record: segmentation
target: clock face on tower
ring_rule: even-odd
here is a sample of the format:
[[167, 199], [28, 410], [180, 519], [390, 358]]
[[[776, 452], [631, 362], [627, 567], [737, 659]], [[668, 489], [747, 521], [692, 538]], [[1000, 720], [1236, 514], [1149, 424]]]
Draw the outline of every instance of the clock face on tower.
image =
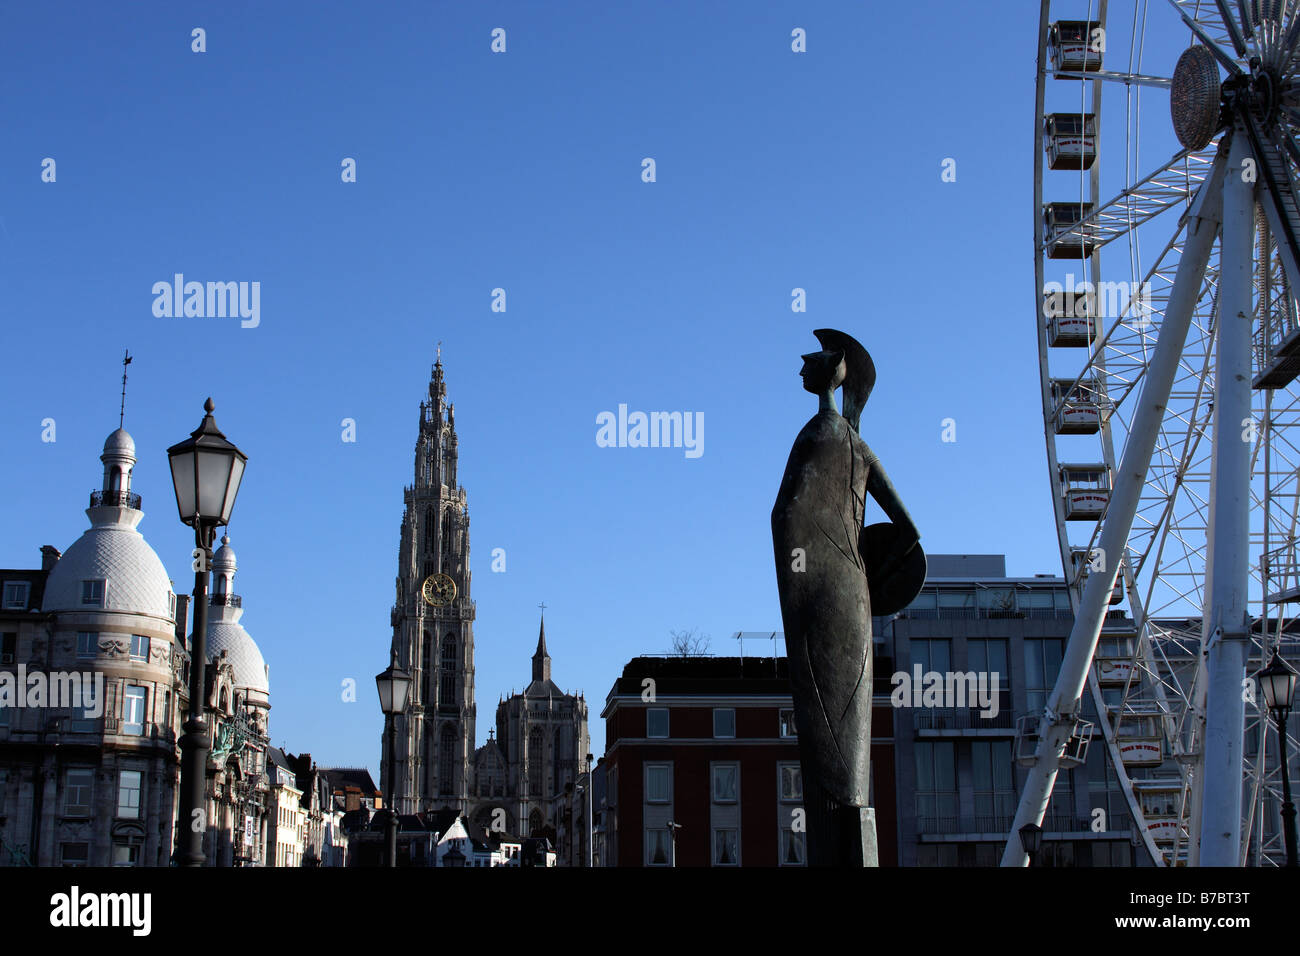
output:
[[429, 576], [425, 579], [422, 586], [422, 597], [428, 605], [436, 607], [447, 607], [454, 601], [457, 593], [456, 585], [453, 579], [445, 574], [440, 573]]

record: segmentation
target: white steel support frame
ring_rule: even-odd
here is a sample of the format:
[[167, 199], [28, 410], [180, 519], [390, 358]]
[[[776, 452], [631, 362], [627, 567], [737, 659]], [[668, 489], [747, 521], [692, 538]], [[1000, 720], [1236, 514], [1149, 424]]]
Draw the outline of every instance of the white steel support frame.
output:
[[1201, 788], [1199, 842], [1192, 840], [1191, 865], [1238, 866], [1240, 861], [1244, 717], [1243, 687], [1250, 637], [1248, 601], [1250, 484], [1251, 454], [1253, 444], [1251, 335], [1254, 315], [1253, 270], [1255, 232], [1255, 183], [1247, 168], [1255, 163], [1245, 132], [1239, 127], [1232, 137], [1229, 166], [1224, 184], [1219, 311], [1216, 338], [1215, 396], [1209, 526], [1206, 571], [1208, 602], [1203, 618], [1202, 656], [1206, 658], [1205, 723], [1201, 781], [1192, 784]]
[[[1034, 763], [1027, 777], [1001, 862], [1003, 866], [1025, 866], [1029, 861], [1019, 839], [1019, 828], [1028, 823], [1041, 825], [1063, 753], [1074, 727], [1083, 691], [1132, 526], [1163, 417], [1223, 212], [1221, 198], [1229, 159], [1221, 145], [1212, 172], [1203, 183], [1185, 219], [1186, 237], [1173, 288], [1146, 373], [1141, 396], [1117, 473], [1098, 542], [1103, 568], [1088, 576], [1053, 691], [1048, 699]], [[1159, 856], [1148, 832], [1143, 834], [1149, 853]], [[1249, 372], [1244, 378], [1249, 412]], [[1240, 791], [1240, 772], [1233, 775], [1233, 781]]]

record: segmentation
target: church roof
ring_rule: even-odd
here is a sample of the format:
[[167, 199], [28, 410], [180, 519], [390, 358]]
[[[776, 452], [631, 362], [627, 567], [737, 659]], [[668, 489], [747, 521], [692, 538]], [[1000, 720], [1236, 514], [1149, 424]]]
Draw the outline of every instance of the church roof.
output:
[[536, 698], [564, 697], [568, 696], [550, 679], [533, 680], [523, 691], [523, 697]]

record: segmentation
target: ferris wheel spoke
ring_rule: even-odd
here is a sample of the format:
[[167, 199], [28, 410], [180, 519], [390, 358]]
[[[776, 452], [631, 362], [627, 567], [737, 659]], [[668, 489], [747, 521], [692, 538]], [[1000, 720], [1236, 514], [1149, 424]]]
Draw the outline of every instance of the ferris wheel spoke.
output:
[[1126, 86], [1141, 86], [1159, 88], [1169, 88], [1173, 82], [1170, 78], [1141, 74], [1101, 70], [1083, 72], [1062, 70], [1053, 72], [1053, 76], [1060, 79], [1099, 80], [1109, 82], [1120, 83]]
[[[1237, 21], [1230, 12], [1226, 0], [1215, 0], [1216, 5], [1232, 46], [1238, 58], [1244, 58], [1246, 54], [1246, 45]], [[1244, 7], [1239, 0], [1238, 7], [1241, 17], [1241, 22], [1248, 26], [1249, 22]]]
[[[1231, 75], [1236, 76], [1242, 75], [1243, 71], [1235, 59], [1228, 53], [1223, 50], [1220, 44], [1196, 18], [1187, 12], [1184, 3], [1180, 3], [1176, 0], [1168, 0], [1187, 26], [1199, 38], [1209, 51]], [[1229, 16], [1224, 16], [1224, 26], [1228, 31], [1231, 39], [1233, 19]]]
[[1206, 149], [1201, 151], [1183, 150], [1132, 186], [1122, 191], [1087, 216], [1048, 239], [1055, 242], [1067, 237], [1088, 243], [1094, 251], [1172, 208], [1184, 207], [1208, 175], [1213, 162], [1213, 154]]

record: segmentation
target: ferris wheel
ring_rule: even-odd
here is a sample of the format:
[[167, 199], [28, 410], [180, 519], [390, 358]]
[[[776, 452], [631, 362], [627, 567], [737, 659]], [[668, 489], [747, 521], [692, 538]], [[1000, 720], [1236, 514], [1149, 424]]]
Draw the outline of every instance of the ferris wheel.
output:
[[1265, 702], [1251, 678], [1280, 646], [1294, 650], [1300, 495], [1300, 0], [1042, 0], [1038, 36], [1034, 169], [1036, 332], [1049, 473], [1062, 563], [1076, 619], [1045, 712], [1022, 720], [1015, 757], [1029, 772], [1002, 864], [1024, 865], [1019, 827], [1042, 822], [1058, 770], [1082, 763], [1087, 747], [1104, 747], [1137, 835], [1156, 865], [1268, 865], [1282, 862], [1281, 768]]

